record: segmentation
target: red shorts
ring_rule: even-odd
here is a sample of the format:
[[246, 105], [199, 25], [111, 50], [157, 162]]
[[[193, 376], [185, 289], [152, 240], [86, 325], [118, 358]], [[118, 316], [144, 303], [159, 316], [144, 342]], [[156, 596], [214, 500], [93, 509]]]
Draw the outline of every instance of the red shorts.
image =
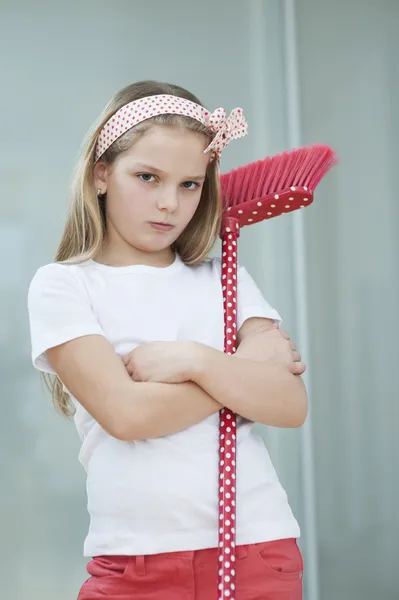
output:
[[[214, 600], [217, 596], [217, 570], [218, 566], [217, 549], [207, 549], [196, 551], [187, 551], [145, 556], [98, 556], [88, 563], [87, 570], [91, 577], [84, 583], [77, 600], [100, 600], [105, 597], [116, 600]], [[237, 547], [236, 560], [236, 591], [235, 600], [302, 600], [303, 559], [295, 538]]]

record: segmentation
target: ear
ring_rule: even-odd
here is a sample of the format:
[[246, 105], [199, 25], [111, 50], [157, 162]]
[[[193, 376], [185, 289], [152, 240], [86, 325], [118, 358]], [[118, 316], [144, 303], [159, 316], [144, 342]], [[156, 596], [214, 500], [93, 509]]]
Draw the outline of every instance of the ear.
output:
[[101, 194], [105, 194], [107, 190], [108, 169], [106, 164], [102, 161], [98, 161], [94, 167], [94, 180], [95, 190], [101, 190]]

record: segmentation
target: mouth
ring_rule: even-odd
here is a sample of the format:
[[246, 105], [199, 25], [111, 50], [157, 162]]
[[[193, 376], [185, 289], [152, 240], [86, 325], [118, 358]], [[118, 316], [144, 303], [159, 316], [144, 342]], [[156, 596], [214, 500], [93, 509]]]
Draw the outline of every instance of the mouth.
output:
[[175, 228], [174, 227], [173, 225], [162, 223], [154, 222], [150, 222], [151, 227], [157, 231], [166, 232], [170, 231]]

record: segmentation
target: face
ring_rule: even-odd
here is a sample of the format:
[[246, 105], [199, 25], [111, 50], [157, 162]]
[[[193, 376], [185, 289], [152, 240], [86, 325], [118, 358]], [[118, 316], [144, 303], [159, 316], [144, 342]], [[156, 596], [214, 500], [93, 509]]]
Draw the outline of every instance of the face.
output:
[[134, 254], [153, 253], [167, 256], [171, 254], [170, 247], [183, 231], [191, 220], [198, 206], [209, 160], [209, 154], [203, 154], [208, 142], [202, 134], [182, 128], [153, 125], [129, 150], [120, 154], [111, 166], [106, 166], [100, 162], [95, 165], [95, 187], [107, 193], [106, 208], [107, 234], [106, 246], [107, 253], [130, 259]]

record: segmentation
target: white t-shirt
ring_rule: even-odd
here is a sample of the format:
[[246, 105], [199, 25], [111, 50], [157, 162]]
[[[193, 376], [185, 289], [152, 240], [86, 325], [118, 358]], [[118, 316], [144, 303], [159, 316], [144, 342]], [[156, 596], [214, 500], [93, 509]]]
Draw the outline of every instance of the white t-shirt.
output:
[[[90, 525], [84, 548], [84, 556], [149, 554], [216, 547], [218, 531], [218, 413], [180, 433], [146, 441], [120, 441], [107, 434], [75, 398], [75, 422], [82, 444], [79, 458], [87, 473], [87, 490]], [[99, 334], [111, 342], [117, 354], [121, 356], [147, 341], [174, 340], [194, 340], [222, 351], [224, 338], [222, 293], [220, 277], [220, 260], [214, 259], [195, 267], [186, 266], [177, 255], [175, 262], [166, 269], [141, 265], [113, 268], [90, 261], [79, 265], [52, 264], [39, 268], [28, 291], [33, 363], [40, 371], [54, 372], [46, 357], [47, 349], [84, 335]], [[237, 544], [248, 544], [300, 536], [299, 527], [292, 513], [263, 441], [253, 428], [253, 423], [239, 416], [237, 440]], [[265, 300], [248, 272], [241, 267], [238, 274], [238, 329], [249, 317], [262, 317], [279, 320], [279, 315]]]

